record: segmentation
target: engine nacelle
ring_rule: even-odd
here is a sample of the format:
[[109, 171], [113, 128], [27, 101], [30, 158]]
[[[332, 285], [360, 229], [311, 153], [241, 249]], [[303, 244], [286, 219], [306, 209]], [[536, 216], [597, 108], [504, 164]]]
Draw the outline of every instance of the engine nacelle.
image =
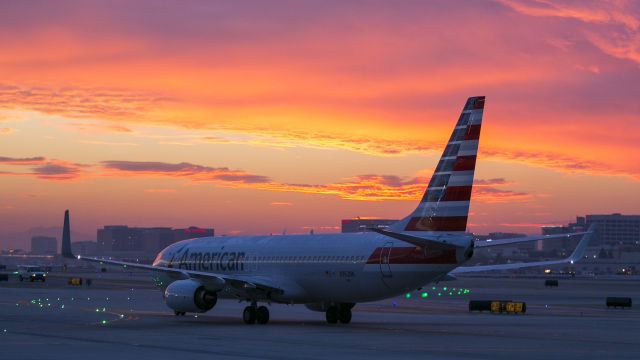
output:
[[167, 306], [178, 312], [191, 312], [202, 313], [211, 310], [217, 302], [217, 293], [206, 289], [200, 282], [190, 279], [178, 280], [171, 283], [166, 289], [164, 295]]

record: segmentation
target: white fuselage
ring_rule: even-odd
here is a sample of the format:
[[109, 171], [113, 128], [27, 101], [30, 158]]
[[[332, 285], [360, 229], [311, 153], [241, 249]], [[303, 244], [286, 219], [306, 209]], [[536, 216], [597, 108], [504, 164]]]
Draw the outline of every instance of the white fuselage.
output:
[[[266, 283], [275, 288], [284, 289], [282, 293], [268, 294], [268, 300], [285, 303], [353, 303], [383, 299], [413, 290], [440, 278], [465, 261], [462, 248], [422, 249], [387, 236], [371, 232], [362, 233], [236, 237], [211, 237], [186, 240], [170, 245], [159, 254], [153, 265], [201, 272], [230, 275], [243, 280]], [[167, 284], [174, 280], [167, 276], [161, 283]]]

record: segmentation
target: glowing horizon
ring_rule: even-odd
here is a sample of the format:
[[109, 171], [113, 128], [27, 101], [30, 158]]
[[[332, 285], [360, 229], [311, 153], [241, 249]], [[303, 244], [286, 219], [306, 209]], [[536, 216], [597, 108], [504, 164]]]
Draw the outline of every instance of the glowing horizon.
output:
[[468, 230], [475, 232], [506, 231], [540, 233], [539, 225], [565, 224], [580, 215], [599, 213], [640, 213], [640, 123], [636, 119], [640, 110], [640, 5], [631, 1], [542, 2], [522, 0], [500, 0], [485, 2], [284, 1], [210, 2], [124, 2], [94, 3], [67, 1], [50, 4], [6, 3], [0, 16], [0, 180], [0, 247], [27, 246], [29, 239], [14, 239], [15, 235], [39, 226], [61, 226], [63, 209], [70, 208], [75, 231], [95, 236], [95, 228], [118, 222], [132, 226], [215, 227], [218, 234], [260, 234], [281, 232], [338, 231], [341, 218], [368, 217], [399, 218], [411, 211], [420, 197], [467, 96], [487, 95]]

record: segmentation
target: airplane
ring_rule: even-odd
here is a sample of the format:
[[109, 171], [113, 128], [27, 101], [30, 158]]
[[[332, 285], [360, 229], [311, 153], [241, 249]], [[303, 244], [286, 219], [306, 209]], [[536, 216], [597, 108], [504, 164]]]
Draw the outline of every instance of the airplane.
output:
[[[165, 303], [178, 316], [188, 313], [203, 313], [213, 309], [219, 298], [233, 298], [248, 303], [241, 316], [246, 324], [269, 323], [269, 308], [260, 303], [302, 304], [312, 311], [324, 312], [327, 323], [349, 324], [352, 318], [352, 308], [358, 303], [386, 299], [420, 288], [432, 282], [461, 273], [572, 263], [582, 258], [586, 246], [594, 230], [554, 236], [538, 236], [490, 241], [475, 241], [473, 235], [466, 233], [468, 215], [485, 99], [484, 95], [468, 98], [420, 202], [412, 213], [386, 229], [376, 228], [360, 233], [322, 234], [267, 236], [211, 237], [184, 240], [170, 245], [161, 251], [150, 265], [92, 257], [75, 256], [71, 253], [69, 211], [65, 211], [61, 253], [63, 257], [150, 271], [154, 283], [162, 290]], [[471, 259], [476, 248], [570, 236], [584, 235], [570, 257], [559, 260], [471, 267], [460, 266]]]

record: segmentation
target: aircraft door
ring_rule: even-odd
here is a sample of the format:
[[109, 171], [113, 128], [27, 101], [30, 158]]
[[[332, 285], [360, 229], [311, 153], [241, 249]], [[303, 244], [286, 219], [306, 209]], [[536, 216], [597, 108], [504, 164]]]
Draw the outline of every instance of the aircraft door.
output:
[[384, 245], [380, 254], [380, 270], [383, 278], [388, 278], [392, 277], [392, 274], [390, 264], [390, 259], [393, 243], [391, 242], [386, 242]]

